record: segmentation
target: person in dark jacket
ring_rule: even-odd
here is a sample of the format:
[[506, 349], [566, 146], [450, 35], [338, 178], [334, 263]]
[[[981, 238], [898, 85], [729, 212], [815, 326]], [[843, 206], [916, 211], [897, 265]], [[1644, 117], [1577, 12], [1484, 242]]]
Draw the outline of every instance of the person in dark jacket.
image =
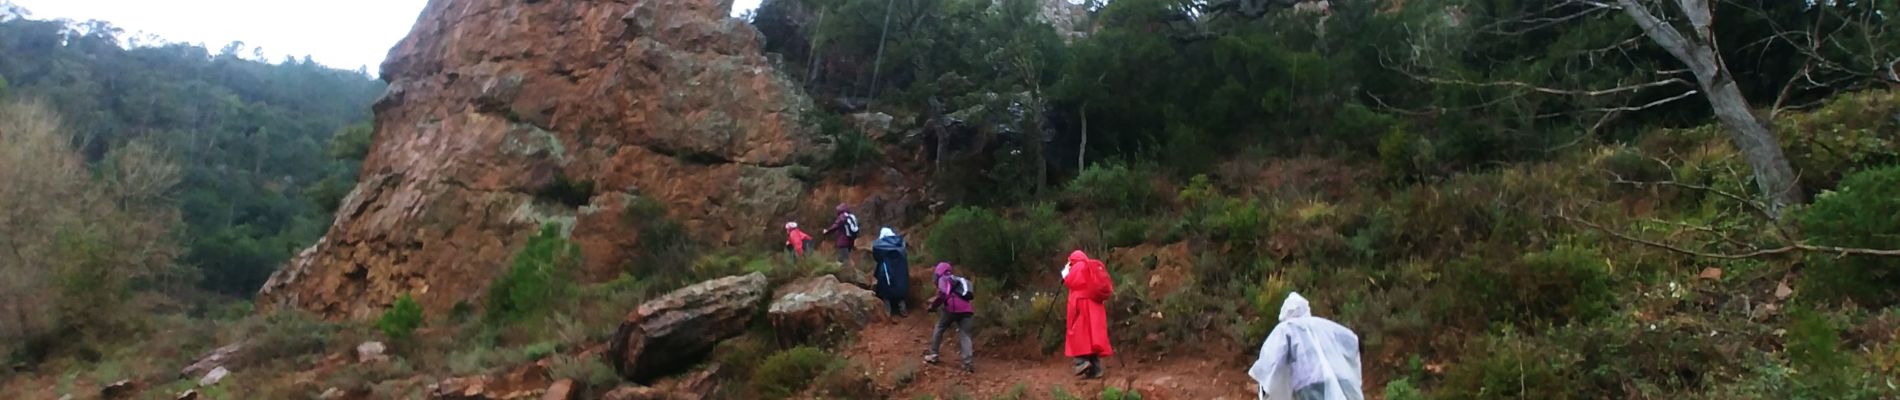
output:
[[885, 301], [889, 313], [893, 316], [901, 317], [907, 314], [905, 301], [909, 291], [907, 250], [903, 238], [895, 233], [893, 229], [887, 227], [880, 229], [880, 234], [872, 249], [872, 255], [876, 265], [874, 273], [876, 295]]
[[849, 257], [859, 233], [859, 227], [857, 217], [849, 211], [849, 207], [845, 204], [839, 204], [836, 208], [837, 216], [833, 224], [820, 233], [826, 235], [836, 234], [835, 241], [838, 252], [838, 262], [847, 267], [855, 267], [855, 261]]

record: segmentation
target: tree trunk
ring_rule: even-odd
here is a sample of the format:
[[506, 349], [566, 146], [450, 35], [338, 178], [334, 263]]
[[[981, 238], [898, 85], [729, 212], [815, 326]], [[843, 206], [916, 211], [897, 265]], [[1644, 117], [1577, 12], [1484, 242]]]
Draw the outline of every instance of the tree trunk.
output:
[[867, 112], [870, 107], [869, 105], [875, 101], [881, 67], [881, 58], [887, 39], [891, 13], [894, 6], [894, 0], [887, 0], [887, 5], [885, 14], [883, 20], [878, 46], [874, 57], [873, 72], [870, 85], [867, 96]]
[[1638, 24], [1649, 38], [1687, 66], [1693, 73], [1719, 121], [1731, 131], [1732, 139], [1751, 169], [1758, 188], [1766, 200], [1771, 217], [1779, 220], [1786, 207], [1801, 203], [1802, 196], [1797, 177], [1782, 150], [1771, 126], [1754, 113], [1716, 51], [1714, 37], [1710, 28], [1712, 17], [1706, 0], [1675, 0], [1690, 22], [1692, 36], [1686, 36], [1650, 12], [1635, 0], [1618, 0], [1619, 7]]
[[805, 85], [807, 90], [811, 89], [817, 75], [820, 59], [818, 45], [818, 30], [821, 29], [826, 14], [826, 10], [822, 8], [819, 11], [816, 23], [812, 25], [811, 32], [809, 32], [808, 49], [809, 66], [807, 72]]
[[1088, 139], [1088, 103], [1085, 101], [1080, 108], [1081, 125], [1080, 136], [1080, 143], [1078, 147], [1077, 166], [1077, 172], [1082, 171], [1086, 166], [1085, 159], [1086, 147]]

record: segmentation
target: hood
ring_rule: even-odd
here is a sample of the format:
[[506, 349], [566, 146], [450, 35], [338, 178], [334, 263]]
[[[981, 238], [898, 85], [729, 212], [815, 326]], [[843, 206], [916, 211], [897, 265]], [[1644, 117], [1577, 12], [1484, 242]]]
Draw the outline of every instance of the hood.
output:
[[1279, 316], [1279, 321], [1286, 321], [1292, 319], [1311, 316], [1310, 306], [1307, 300], [1296, 292], [1292, 292], [1284, 301]]
[[1068, 260], [1070, 265], [1080, 265], [1091, 259], [1081, 250], [1076, 250], [1071, 253]]
[[939, 262], [934, 269], [936, 276], [945, 276], [950, 274], [954, 270], [951, 264], [947, 262]]
[[896, 237], [897, 235], [894, 230], [888, 227], [883, 227], [880, 231], [878, 238], [881, 240], [885, 238]]
[[789, 222], [785, 224], [785, 229], [789, 231], [792, 230], [798, 229], [799, 225], [795, 222]]
[[837, 205], [835, 209], [836, 213], [846, 213], [850, 211], [849, 205], [841, 203], [841, 204]]

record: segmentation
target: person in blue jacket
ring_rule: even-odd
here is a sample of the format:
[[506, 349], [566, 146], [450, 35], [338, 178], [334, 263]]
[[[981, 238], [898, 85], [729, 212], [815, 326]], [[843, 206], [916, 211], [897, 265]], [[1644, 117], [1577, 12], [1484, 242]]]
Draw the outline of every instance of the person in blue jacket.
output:
[[909, 297], [909, 273], [907, 252], [903, 238], [895, 233], [893, 229], [886, 227], [881, 229], [878, 239], [874, 243], [871, 254], [877, 265], [873, 272], [875, 280], [875, 294], [886, 303], [889, 313], [893, 316], [902, 317], [907, 315], [905, 300]]

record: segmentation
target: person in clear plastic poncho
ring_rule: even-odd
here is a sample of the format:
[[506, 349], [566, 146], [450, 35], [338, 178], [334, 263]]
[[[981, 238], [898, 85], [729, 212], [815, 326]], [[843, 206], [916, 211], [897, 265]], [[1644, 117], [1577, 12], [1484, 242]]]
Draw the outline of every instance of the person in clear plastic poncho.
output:
[[1357, 335], [1347, 328], [1329, 320], [1312, 316], [1307, 300], [1295, 292], [1284, 301], [1278, 323], [1261, 346], [1259, 359], [1250, 367], [1249, 374], [1259, 385], [1258, 394], [1261, 399], [1282, 400], [1363, 400], [1359, 343]]

